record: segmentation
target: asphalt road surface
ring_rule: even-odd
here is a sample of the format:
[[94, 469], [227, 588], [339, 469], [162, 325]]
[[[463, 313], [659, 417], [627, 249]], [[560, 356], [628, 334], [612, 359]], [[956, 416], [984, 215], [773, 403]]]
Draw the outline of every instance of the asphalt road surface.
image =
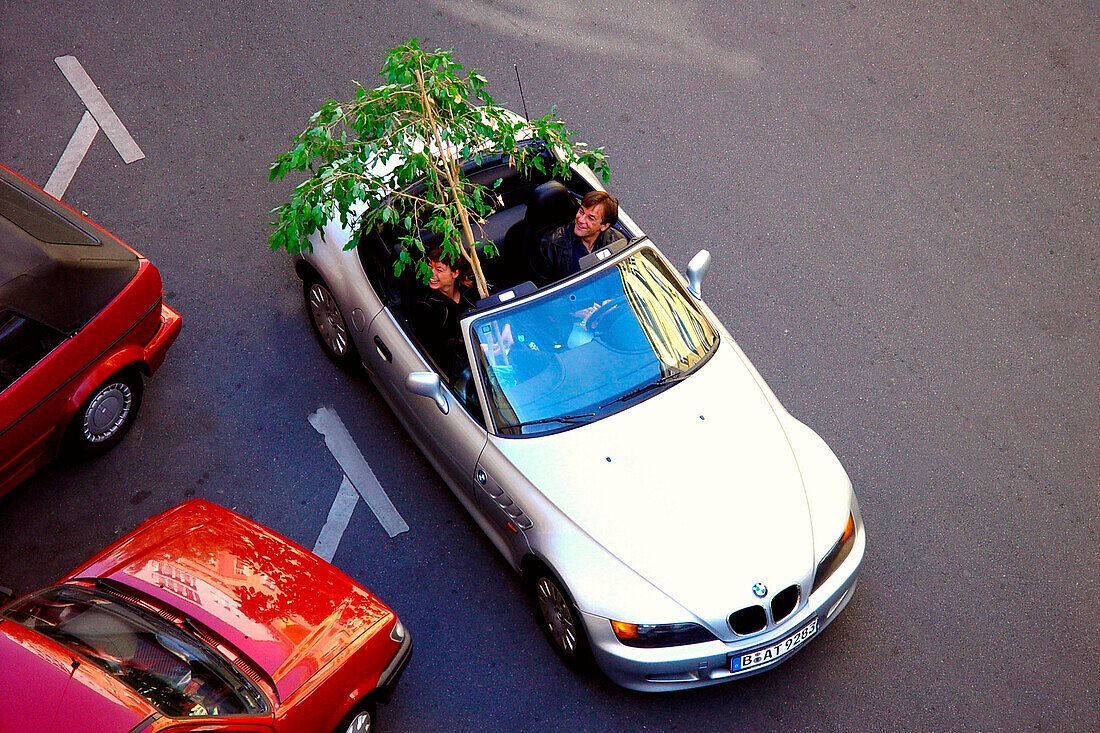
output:
[[[106, 134], [96, 135], [63, 198], [151, 258], [163, 272], [168, 300], [184, 317], [184, 330], [148, 389], [139, 422], [120, 447], [92, 463], [49, 467], [0, 501], [0, 581], [24, 591], [49, 582], [142, 520], [193, 495], [232, 507], [313, 548], [339, 489], [342, 470], [308, 419], [322, 406], [335, 408], [410, 531], [391, 537], [361, 502], [335, 548], [334, 563], [393, 605], [412, 630], [418, 647], [396, 697], [381, 713], [385, 730], [523, 730], [1086, 731], [1100, 729], [1100, 531], [1100, 347], [1100, 10], [1096, 2], [705, 3], [477, 0], [170, 3], [9, 1], [0, 4], [0, 161], [42, 186], [50, 178], [85, 109], [53, 59], [70, 54], [86, 69], [146, 157], [127, 165]], [[384, 50], [415, 36], [486, 72], [500, 102], [521, 110], [512, 65], [519, 65], [531, 114], [555, 110], [588, 142], [606, 147], [625, 210], [682, 266], [701, 247], [715, 254], [704, 295], [790, 411], [825, 436], [853, 478], [866, 520], [870, 545], [858, 592], [844, 614], [806, 649], [775, 670], [740, 682], [680, 694], [642, 695], [564, 670], [540, 636], [515, 578], [412, 444], [369, 382], [346, 378], [325, 360], [309, 332], [298, 283], [286, 257], [267, 251], [268, 220], [291, 186], [267, 182], [267, 168], [322, 101], [373, 81]]]

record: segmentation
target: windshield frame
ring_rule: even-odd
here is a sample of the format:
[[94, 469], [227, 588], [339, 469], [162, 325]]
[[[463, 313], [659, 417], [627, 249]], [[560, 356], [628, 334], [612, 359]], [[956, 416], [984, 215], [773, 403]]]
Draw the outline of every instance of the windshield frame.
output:
[[[490, 434], [505, 439], [538, 438], [594, 423], [651, 398], [691, 376], [710, 360], [721, 344], [722, 328], [702, 300], [691, 294], [682, 275], [669, 261], [650, 239], [643, 236], [614, 255], [599, 263], [527, 295], [512, 299], [488, 309], [469, 312], [462, 318], [461, 327], [464, 332], [468, 358], [477, 388], [478, 397]], [[657, 381], [665, 384], [648, 383], [653, 388], [637, 390], [637, 394], [625, 400], [620, 397], [586, 407], [578, 412], [593, 412], [590, 418], [582, 420], [572, 419], [579, 416], [563, 414], [562, 422], [556, 425], [554, 418], [544, 418], [531, 421], [522, 421], [516, 425], [500, 425], [497, 412], [490, 403], [492, 392], [479, 350], [480, 340], [473, 331], [473, 323], [482, 319], [504, 318], [510, 310], [528, 307], [541, 300], [555, 298], [563, 290], [574, 288], [586, 280], [595, 280], [625, 260], [644, 251], [663, 272], [665, 279], [685, 301], [689, 303], [709, 328], [713, 336], [710, 346], [697, 362], [678, 375], [663, 377]], [[524, 424], [542, 423], [546, 428], [532, 433], [508, 432]]]
[[[210, 633], [203, 629], [190, 629], [186, 626], [195, 622], [181, 616], [175, 609], [167, 608], [163, 612], [146, 607], [127, 598], [125, 594], [79, 582], [71, 582], [46, 587], [16, 599], [0, 608], [0, 618], [10, 621], [46, 638], [63, 647], [68, 653], [79, 656], [103, 674], [132, 691], [167, 719], [211, 722], [220, 719], [233, 719], [262, 717], [273, 713], [272, 703], [261, 687], [205, 637]], [[129, 682], [126, 677], [107, 668], [87, 652], [65, 638], [70, 635], [62, 631], [57, 634], [48, 633], [36, 625], [28, 625], [25, 621], [29, 615], [25, 609], [28, 604], [36, 602], [50, 603], [48, 595], [66, 591], [84, 594], [94, 600], [108, 603], [134, 617], [157, 636], [164, 633], [175, 643], [192, 646], [207, 657], [204, 662], [222, 678], [222, 682], [235, 692], [245, 711], [230, 713], [178, 715], [164, 709], [160, 701], [152, 698]], [[174, 623], [169, 617], [180, 617], [182, 623]], [[247, 695], [241, 692], [242, 687], [247, 689]]]

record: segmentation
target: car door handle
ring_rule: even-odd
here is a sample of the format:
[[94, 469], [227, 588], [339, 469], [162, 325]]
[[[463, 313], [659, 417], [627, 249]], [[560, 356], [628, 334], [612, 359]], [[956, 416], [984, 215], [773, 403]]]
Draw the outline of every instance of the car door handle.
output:
[[375, 336], [373, 340], [378, 353], [382, 359], [388, 362], [392, 362], [392, 355], [379, 336]]

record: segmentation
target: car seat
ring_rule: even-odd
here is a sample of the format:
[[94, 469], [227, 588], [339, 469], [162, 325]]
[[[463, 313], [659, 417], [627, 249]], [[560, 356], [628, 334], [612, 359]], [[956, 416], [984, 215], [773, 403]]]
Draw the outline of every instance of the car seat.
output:
[[578, 207], [578, 201], [560, 181], [551, 180], [536, 187], [532, 194], [532, 199], [527, 209], [521, 233], [523, 238], [522, 249], [526, 256], [532, 280], [541, 286], [555, 279], [548, 271], [549, 265], [540, 254], [539, 244], [542, 237], [550, 231], [567, 223], [574, 218]]

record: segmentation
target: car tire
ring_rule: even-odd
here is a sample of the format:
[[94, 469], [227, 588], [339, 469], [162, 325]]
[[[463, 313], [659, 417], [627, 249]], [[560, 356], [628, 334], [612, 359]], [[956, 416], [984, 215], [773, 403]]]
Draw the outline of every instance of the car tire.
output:
[[557, 655], [569, 668], [578, 671], [586, 671], [592, 668], [593, 659], [591, 650], [580, 614], [564, 585], [546, 567], [539, 565], [530, 569], [527, 580], [529, 598], [541, 630]]
[[334, 733], [370, 733], [376, 730], [376, 709], [373, 702], [365, 702], [354, 708], [337, 727]]
[[143, 385], [141, 374], [135, 370], [131, 369], [116, 374], [97, 387], [76, 413], [70, 425], [68, 439], [70, 450], [79, 457], [88, 457], [105, 452], [119, 443], [134, 423], [142, 401]]
[[347, 324], [331, 291], [325, 283], [315, 276], [303, 281], [303, 294], [306, 310], [314, 333], [327, 357], [340, 368], [350, 372], [359, 371], [361, 361]]

